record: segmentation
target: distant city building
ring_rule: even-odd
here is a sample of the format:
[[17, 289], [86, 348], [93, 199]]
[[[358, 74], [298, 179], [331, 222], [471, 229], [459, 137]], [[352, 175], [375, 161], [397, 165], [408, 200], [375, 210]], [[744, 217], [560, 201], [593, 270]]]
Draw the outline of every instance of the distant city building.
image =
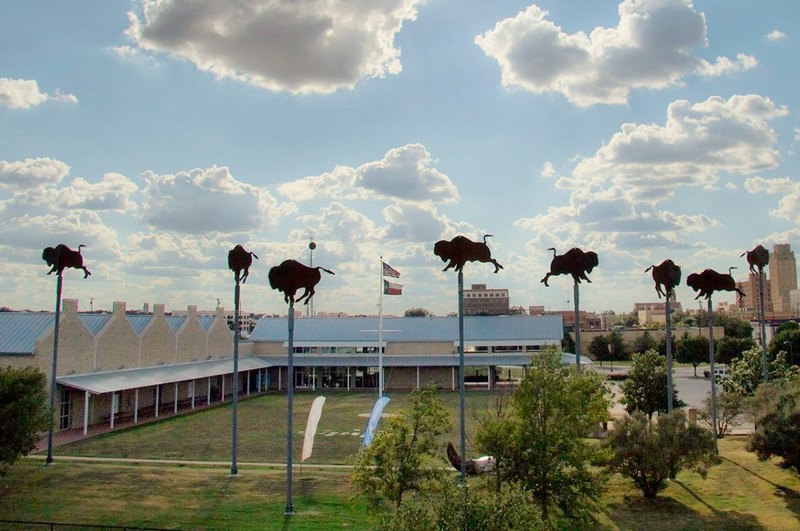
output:
[[[580, 326], [581, 330], [602, 329], [602, 317], [593, 312], [579, 311]], [[561, 315], [564, 324], [564, 328], [568, 330], [575, 330], [575, 312], [572, 310], [567, 310], [565, 311], [557, 311], [547, 312], [547, 315]]]
[[[648, 302], [646, 303], [634, 303], [634, 311], [637, 315], [640, 326], [645, 326], [651, 324], [666, 324], [666, 302]], [[671, 299], [670, 298], [672, 311], [682, 311], [681, 303], [677, 302], [673, 292]]]
[[529, 306], [529, 313], [531, 316], [542, 315], [545, 313], [545, 306], [543, 305], [531, 305], [533, 306]]
[[509, 315], [509, 293], [508, 289], [487, 289], [486, 284], [472, 284], [471, 289], [464, 289], [464, 315], [470, 316], [487, 315], [485, 316], [504, 315]]
[[790, 303], [790, 291], [797, 289], [797, 271], [794, 253], [791, 249], [789, 244], [776, 244], [773, 248], [773, 253], [771, 253], [769, 263], [769, 274], [771, 282], [772, 305], [776, 313], [789, 313], [791, 308]]
[[[750, 273], [746, 281], [742, 282], [737, 282], [737, 286], [745, 295], [745, 297], [737, 296], [737, 302], [739, 309], [743, 312], [753, 315], [757, 315], [760, 310], [759, 285], [759, 275]], [[766, 277], [764, 272], [763, 277], [764, 303], [765, 312], [770, 313], [774, 311], [772, 302], [771, 283]]]

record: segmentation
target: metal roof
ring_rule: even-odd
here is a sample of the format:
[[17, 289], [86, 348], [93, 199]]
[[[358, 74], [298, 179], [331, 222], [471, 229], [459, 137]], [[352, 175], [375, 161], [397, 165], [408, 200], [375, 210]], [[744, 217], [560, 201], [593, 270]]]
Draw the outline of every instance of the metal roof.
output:
[[111, 318], [111, 314], [93, 314], [78, 314], [79, 319], [94, 338], [97, 335]]
[[[464, 331], [465, 343], [487, 345], [542, 344], [563, 340], [563, 324], [561, 315], [546, 316], [464, 316]], [[295, 318], [294, 341], [296, 346], [329, 345], [377, 345], [379, 333], [379, 318]], [[383, 342], [409, 342], [458, 341], [458, 317], [388, 317], [383, 319]], [[261, 318], [249, 338], [253, 342], [286, 342], [288, 333], [287, 318]]]
[[204, 331], [208, 332], [208, 331], [216, 318], [216, 316], [212, 315], [201, 315], [196, 317]]
[[173, 331], [173, 332], [177, 333], [186, 320], [186, 316], [165, 316], [165, 319], [170, 327]]
[[47, 330], [53, 326], [54, 318], [54, 313], [6, 312], [0, 312], [0, 354], [13, 355], [30, 355], [34, 354], [35, 341], [41, 337]]
[[[133, 369], [78, 375], [61, 376], [56, 379], [58, 383], [68, 387], [87, 391], [93, 394], [108, 393], [131, 389], [185, 381], [233, 373], [233, 358], [227, 359]], [[239, 372], [267, 368], [272, 364], [260, 358], [254, 357], [240, 358], [238, 366]]]
[[127, 315], [126, 317], [128, 322], [138, 335], [141, 335], [146, 327], [151, 321], [153, 316], [151, 315], [141, 314], [143, 315]]
[[[301, 367], [377, 367], [379, 363], [378, 356], [373, 354], [369, 355], [305, 355], [295, 354], [293, 358], [293, 366]], [[383, 363], [384, 367], [459, 367], [459, 357], [456, 353], [451, 355], [383, 355]], [[465, 354], [464, 366], [525, 366], [530, 365], [532, 354], [528, 353], [493, 353], [491, 354]], [[277, 366], [286, 367], [288, 363], [288, 356], [263, 356], [261, 360], [268, 361], [270, 366]], [[562, 362], [566, 364], [575, 364], [575, 354], [562, 353]], [[581, 355], [581, 363], [585, 365], [593, 364], [591, 360]]]

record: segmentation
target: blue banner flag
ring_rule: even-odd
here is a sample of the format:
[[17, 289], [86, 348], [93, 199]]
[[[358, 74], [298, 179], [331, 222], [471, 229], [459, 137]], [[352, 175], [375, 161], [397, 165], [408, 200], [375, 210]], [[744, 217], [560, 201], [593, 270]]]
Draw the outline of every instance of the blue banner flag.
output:
[[362, 448], [366, 448], [373, 440], [377, 427], [382, 415], [382, 413], [386, 405], [389, 402], [390, 398], [385, 396], [377, 399], [373, 406], [362, 441]]

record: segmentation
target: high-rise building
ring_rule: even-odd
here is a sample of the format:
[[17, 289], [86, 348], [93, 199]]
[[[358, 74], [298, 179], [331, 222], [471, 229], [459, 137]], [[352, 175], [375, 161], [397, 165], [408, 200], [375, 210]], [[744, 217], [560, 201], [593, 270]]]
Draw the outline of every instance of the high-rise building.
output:
[[790, 292], [797, 289], [797, 271], [794, 253], [790, 248], [790, 244], [775, 244], [770, 256], [769, 265], [769, 272], [771, 288], [773, 309], [777, 313], [789, 313], [791, 309], [790, 302]]
[[509, 293], [508, 289], [487, 289], [486, 284], [472, 284], [471, 289], [464, 289], [464, 315], [509, 315]]
[[[746, 294], [744, 297], [737, 297], [737, 302], [738, 306], [741, 311], [757, 315], [760, 310], [759, 287], [759, 279], [758, 274], [750, 273], [747, 280], [736, 284], [739, 289]], [[771, 283], [766, 277], [766, 273], [763, 273], [764, 307], [767, 314], [773, 313]]]

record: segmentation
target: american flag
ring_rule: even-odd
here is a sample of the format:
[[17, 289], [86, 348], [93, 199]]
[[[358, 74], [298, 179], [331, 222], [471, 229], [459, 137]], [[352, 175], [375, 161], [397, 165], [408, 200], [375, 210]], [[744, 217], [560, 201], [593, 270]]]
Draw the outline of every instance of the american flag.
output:
[[384, 262], [382, 262], [383, 268], [383, 276], [388, 276], [394, 278], [398, 278], [400, 277], [400, 273], [390, 266]]

